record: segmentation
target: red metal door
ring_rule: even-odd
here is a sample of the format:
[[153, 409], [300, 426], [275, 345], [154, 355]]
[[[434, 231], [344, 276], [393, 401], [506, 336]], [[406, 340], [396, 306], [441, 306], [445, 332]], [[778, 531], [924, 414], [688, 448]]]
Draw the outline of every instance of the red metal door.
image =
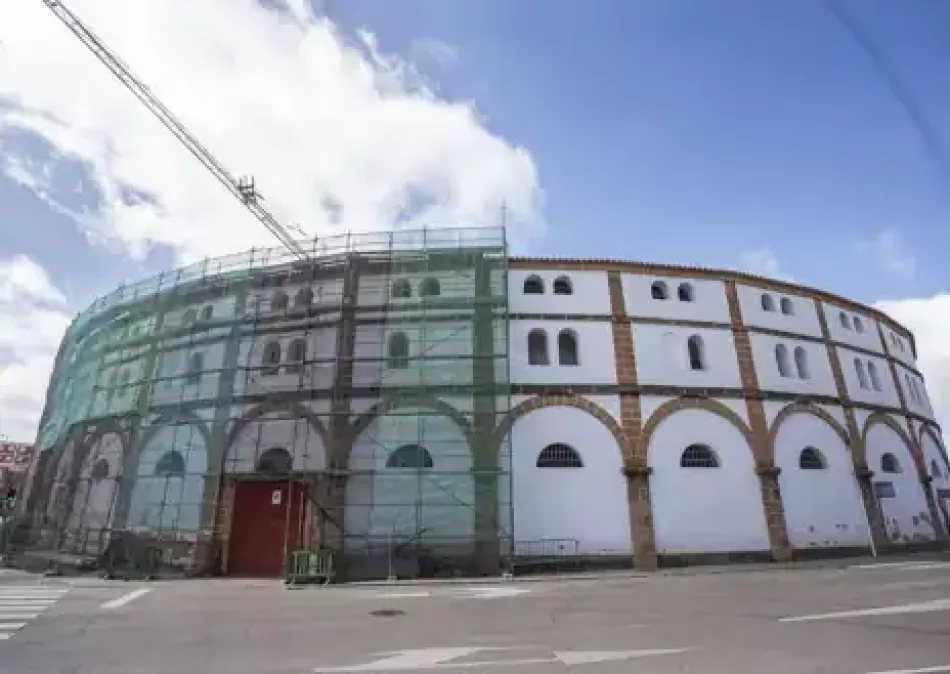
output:
[[[284, 545], [286, 536], [289, 551], [296, 546], [300, 526], [304, 491], [298, 484], [292, 491], [293, 498], [288, 498], [288, 482], [240, 482], [236, 484], [229, 549], [228, 568], [229, 575], [272, 577], [282, 576], [284, 569]], [[288, 520], [288, 506], [291, 514]]]

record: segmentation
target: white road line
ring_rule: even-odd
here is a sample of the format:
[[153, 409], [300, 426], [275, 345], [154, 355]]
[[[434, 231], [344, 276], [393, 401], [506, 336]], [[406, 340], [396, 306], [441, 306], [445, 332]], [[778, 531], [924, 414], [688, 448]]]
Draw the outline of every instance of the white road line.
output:
[[39, 613], [12, 613], [0, 612], [0, 621], [9, 620], [30, 620], [34, 619], [40, 615]]
[[12, 622], [4, 623], [0, 622], [0, 631], [14, 631], [19, 629], [23, 627], [27, 623], [23, 622]]
[[950, 665], [943, 665], [941, 666], [934, 666], [922, 668], [872, 672], [867, 674], [933, 674], [943, 672], [950, 672]]
[[924, 613], [950, 610], [950, 599], [939, 599], [931, 601], [901, 605], [819, 614], [780, 618], [779, 622], [791, 623], [856, 617], [862, 617]]
[[101, 605], [102, 609], [110, 610], [120, 608], [145, 595], [152, 591], [152, 588], [140, 588], [130, 592], [116, 599], [106, 602]]

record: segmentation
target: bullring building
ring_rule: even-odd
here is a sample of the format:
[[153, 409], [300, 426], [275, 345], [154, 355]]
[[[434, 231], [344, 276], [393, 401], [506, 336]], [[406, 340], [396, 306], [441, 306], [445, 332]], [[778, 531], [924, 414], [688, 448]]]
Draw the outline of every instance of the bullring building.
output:
[[823, 291], [732, 271], [620, 261], [508, 257], [504, 229], [402, 231], [326, 238], [311, 244], [306, 262], [277, 249], [255, 250], [161, 274], [99, 299], [71, 323], [58, 354], [21, 508], [35, 546], [89, 555], [100, 553], [116, 531], [132, 531], [161, 548], [165, 564], [194, 572], [278, 576], [289, 549], [331, 549], [345, 578], [419, 574], [423, 558], [454, 574], [493, 574], [519, 563], [554, 558], [652, 567], [704, 560], [781, 559], [941, 545], [948, 537], [950, 486], [947, 458], [916, 361], [913, 335], [880, 311]]

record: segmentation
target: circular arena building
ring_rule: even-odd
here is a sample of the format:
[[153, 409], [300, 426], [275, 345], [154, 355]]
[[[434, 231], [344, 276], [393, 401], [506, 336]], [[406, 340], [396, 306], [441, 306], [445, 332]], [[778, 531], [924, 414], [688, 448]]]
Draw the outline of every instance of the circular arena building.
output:
[[916, 361], [913, 335], [873, 308], [818, 290], [732, 271], [603, 260], [509, 258], [503, 228], [354, 234], [314, 242], [307, 260], [273, 248], [204, 262], [116, 290], [75, 318], [60, 348], [19, 513], [28, 545], [85, 555], [100, 555], [118, 532], [162, 549], [163, 563], [193, 573], [280, 576], [293, 550], [328, 550], [341, 578], [495, 573], [522, 565], [615, 563], [647, 568], [704, 561], [771, 560], [936, 546], [947, 540], [950, 493], [947, 458]]

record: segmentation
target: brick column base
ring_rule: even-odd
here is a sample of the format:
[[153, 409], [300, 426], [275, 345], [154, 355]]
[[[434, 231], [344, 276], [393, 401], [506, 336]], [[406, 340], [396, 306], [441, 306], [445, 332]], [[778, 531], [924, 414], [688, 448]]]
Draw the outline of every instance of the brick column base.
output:
[[761, 466], [755, 469], [760, 481], [760, 488], [769, 536], [772, 556], [774, 561], [782, 562], [791, 560], [792, 555], [791, 545], [788, 538], [780, 489], [778, 479], [781, 469], [773, 466]]
[[881, 511], [876, 497], [874, 493], [872, 480], [874, 473], [865, 466], [856, 468], [855, 472], [870, 525], [872, 537], [876, 547], [881, 548], [888, 546], [888, 541]]
[[624, 472], [628, 479], [628, 498], [632, 507], [631, 518], [632, 537], [634, 544], [633, 567], [642, 570], [655, 570], [657, 566], [657, 558], [652, 517], [652, 508], [650, 494], [649, 476], [652, 472], [652, 468], [640, 463], [628, 462], [624, 468]]
[[920, 477], [921, 486], [924, 491], [930, 515], [937, 540], [945, 543], [948, 539], [947, 533], [943, 524], [931, 485], [933, 479], [931, 475], [923, 474]]

